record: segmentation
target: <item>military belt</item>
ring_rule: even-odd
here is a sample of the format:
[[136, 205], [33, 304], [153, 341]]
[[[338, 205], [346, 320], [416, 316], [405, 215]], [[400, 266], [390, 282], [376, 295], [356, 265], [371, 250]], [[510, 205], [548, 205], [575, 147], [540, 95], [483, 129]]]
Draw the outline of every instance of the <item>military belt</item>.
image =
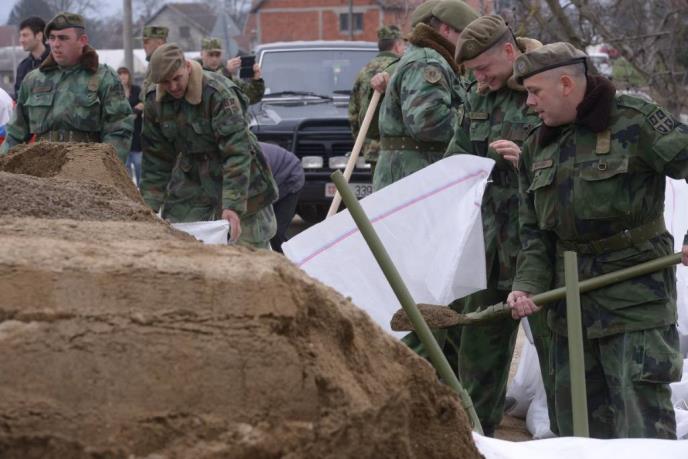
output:
[[96, 143], [100, 142], [100, 133], [96, 132], [79, 131], [71, 130], [52, 130], [43, 133], [37, 134], [36, 139], [37, 142], [43, 141], [58, 142], [73, 142]]
[[420, 142], [410, 137], [404, 136], [400, 136], [398, 137], [381, 137], [380, 142], [380, 146], [381, 150], [415, 150], [421, 152], [436, 152], [445, 153], [448, 144], [441, 142]]
[[582, 243], [573, 241], [558, 241], [558, 245], [564, 250], [570, 250], [575, 251], [581, 255], [596, 255], [625, 249], [658, 236], [666, 232], [666, 229], [663, 216], [655, 220], [635, 228], [631, 229], [627, 229], [620, 233], [606, 238]]

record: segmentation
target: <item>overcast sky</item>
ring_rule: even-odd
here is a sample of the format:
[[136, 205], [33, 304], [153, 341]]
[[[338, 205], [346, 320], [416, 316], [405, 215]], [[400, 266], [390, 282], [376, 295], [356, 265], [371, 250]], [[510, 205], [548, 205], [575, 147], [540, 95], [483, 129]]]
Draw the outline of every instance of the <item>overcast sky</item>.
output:
[[[96, 2], [98, 4], [97, 9], [98, 11], [102, 11], [103, 15], [108, 16], [118, 13], [121, 13], [122, 9], [122, 0], [101, 0]], [[12, 8], [6, 8], [2, 7], [0, 10], [0, 24], [6, 24], [8, 18]], [[11, 1], [12, 6], [17, 2]], [[46, 21], [51, 18], [44, 18]]]

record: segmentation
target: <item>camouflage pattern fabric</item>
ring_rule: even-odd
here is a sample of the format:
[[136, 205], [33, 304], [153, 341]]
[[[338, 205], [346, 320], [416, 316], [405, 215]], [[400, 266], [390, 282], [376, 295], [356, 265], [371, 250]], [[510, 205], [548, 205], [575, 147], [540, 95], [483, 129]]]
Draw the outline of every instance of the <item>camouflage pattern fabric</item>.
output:
[[[241, 217], [242, 233], [239, 243], [266, 246], [276, 229], [271, 203], [277, 198], [277, 188], [255, 137], [248, 129], [246, 112], [247, 100], [231, 81], [215, 73], [203, 71], [198, 63], [194, 62], [185, 99], [176, 100], [167, 94], [156, 100], [156, 92], [149, 92], [144, 109], [145, 120], [142, 138], [143, 148], [142, 195], [147, 204], [156, 211], [162, 207], [162, 217], [176, 223], [219, 219], [224, 208], [234, 210]], [[191, 103], [195, 85], [199, 102]]]
[[[520, 190], [519, 223], [522, 248], [519, 254], [513, 289], [538, 293], [564, 284], [563, 263], [563, 247], [603, 239], [663, 218], [665, 176], [681, 179], [688, 177], [688, 127], [677, 122], [663, 109], [636, 98], [611, 95], [609, 107], [594, 107], [592, 113], [609, 113], [607, 124], [578, 122], [556, 128], [540, 127], [524, 144], [519, 172]], [[591, 341], [636, 331], [671, 326], [677, 321], [674, 269], [667, 269], [583, 294], [581, 304], [586, 346], [595, 348]], [[579, 276], [581, 280], [635, 265], [673, 252], [673, 238], [665, 231], [652, 237], [636, 240], [625, 248], [608, 250], [602, 244], [597, 253], [579, 253]], [[669, 404], [665, 381], [646, 381], [646, 406]], [[548, 325], [558, 335], [566, 335], [565, 304], [559, 303], [548, 308]], [[587, 396], [594, 400], [616, 397], [616, 386], [598, 387], [590, 385]], [[636, 352], [654, 353], [654, 344], [637, 347]], [[605, 378], [617, 377], [608, 368], [602, 366]], [[557, 405], [556, 421], [567, 415]], [[664, 365], [669, 365], [675, 357], [666, 352]], [[561, 369], [560, 362], [554, 359], [555, 375]], [[592, 436], [605, 435], [592, 429]], [[590, 125], [597, 126], [598, 133], [591, 131]], [[600, 360], [599, 348], [593, 353]]]
[[[474, 79], [468, 93], [466, 104], [460, 108], [457, 126], [447, 149], [447, 155], [467, 153], [492, 159], [496, 162], [491, 179], [485, 191], [481, 208], [486, 256], [487, 288], [456, 302], [453, 307], [462, 313], [469, 313], [487, 305], [505, 301], [510, 291], [520, 244], [518, 234], [518, 176], [514, 166], [487, 146], [495, 140], [510, 140], [520, 146], [540, 119], [525, 105], [527, 94], [524, 89], [511, 84], [496, 91], [480, 91]], [[461, 326], [448, 329], [450, 340], [459, 342], [458, 361], [459, 377], [472, 399], [484, 430], [490, 434], [500, 422], [503, 414], [507, 381], [519, 322], [508, 318], [493, 323], [466, 328], [459, 333]], [[544, 380], [548, 394], [552, 394], [548, 359], [548, 329], [544, 320], [538, 320], [539, 313], [529, 319], [534, 335], [544, 338], [536, 340]]]
[[203, 67], [204, 70], [220, 74], [231, 80], [247, 97], [250, 104], [255, 104], [262, 100], [265, 92], [265, 84], [262, 78], [257, 80], [253, 79], [249, 80], [244, 80], [239, 78], [227, 71], [225, 67], [221, 66], [215, 69], [211, 69], [207, 67]]
[[[678, 332], [675, 325], [670, 326], [630, 332], [594, 339], [584, 339], [584, 348], [589, 430], [594, 438], [651, 438], [676, 439], [676, 420], [671, 398], [670, 383], [680, 380], [682, 372], [682, 355], [678, 352], [679, 342]], [[573, 436], [573, 430], [568, 345], [568, 338], [555, 333], [553, 344], [553, 359], [557, 369], [555, 377], [556, 424], [552, 430], [563, 436]]]
[[[427, 25], [418, 24], [409, 40], [410, 44], [391, 78], [381, 105], [379, 124], [381, 143], [380, 154], [373, 179], [373, 188], [378, 190], [441, 159], [451, 138], [457, 117], [457, 107], [461, 104], [459, 79], [456, 73], [458, 69], [453, 61], [453, 45]], [[419, 148], [385, 148], [386, 138], [409, 139]]]
[[[0, 148], [0, 154], [6, 154], [12, 146], [29, 141], [32, 134], [39, 135], [56, 131], [64, 134], [64, 141], [88, 137], [98, 139], [103, 143], [111, 144], [115, 149], [122, 162], [126, 162], [132, 139], [134, 118], [122, 86], [114, 70], [107, 66], [98, 63], [98, 56], [93, 48], [87, 47], [79, 63], [69, 68], [60, 68], [50, 55], [39, 68], [29, 73], [23, 81], [18, 95], [16, 109], [11, 120], [7, 126], [7, 135], [4, 143]], [[60, 141], [61, 135], [50, 140]]]
[[[349, 104], [349, 120], [353, 136], [356, 140], [370, 102], [373, 92], [370, 82], [371, 78], [376, 74], [384, 71], [392, 75], [399, 60], [399, 56], [390, 51], [382, 51], [365, 66], [358, 74], [351, 93]], [[367, 162], [372, 163], [376, 163], [379, 155], [379, 140], [380, 136], [378, 127], [380, 107], [384, 98], [382, 96], [374, 115], [366, 135], [366, 139], [363, 148], [363, 155]]]

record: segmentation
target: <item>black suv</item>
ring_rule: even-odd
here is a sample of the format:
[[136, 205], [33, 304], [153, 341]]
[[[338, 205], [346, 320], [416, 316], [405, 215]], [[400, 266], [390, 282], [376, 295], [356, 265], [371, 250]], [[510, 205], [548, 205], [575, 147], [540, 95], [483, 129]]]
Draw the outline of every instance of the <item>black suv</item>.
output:
[[[333, 170], [343, 169], [354, 144], [348, 120], [348, 105], [350, 92], [357, 74], [378, 52], [376, 42], [330, 41], [314, 41], [310, 42], [284, 42], [261, 45], [256, 48], [256, 56], [261, 68], [266, 87], [265, 95], [262, 101], [250, 107], [251, 129], [262, 142], [275, 143], [295, 153], [301, 160], [305, 173], [305, 185], [298, 204], [297, 212], [304, 220], [313, 223], [323, 219], [330, 205], [335, 189], [329, 177]], [[371, 169], [361, 155], [350, 180], [351, 186], [360, 198], [372, 192]]]

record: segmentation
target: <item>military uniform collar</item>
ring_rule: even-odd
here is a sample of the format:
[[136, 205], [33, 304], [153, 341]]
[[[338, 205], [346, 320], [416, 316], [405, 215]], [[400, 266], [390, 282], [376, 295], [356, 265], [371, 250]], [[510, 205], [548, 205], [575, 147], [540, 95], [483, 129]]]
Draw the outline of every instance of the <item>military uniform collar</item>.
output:
[[[99, 62], [99, 58], [97, 52], [91, 47], [88, 44], [84, 49], [81, 57], [77, 64], [80, 65], [90, 73], [94, 73], [98, 70]], [[39, 68], [41, 72], [45, 72], [57, 69], [59, 67], [51, 53], [42, 63]]]
[[431, 48], [438, 52], [452, 68], [457, 75], [459, 74], [459, 67], [454, 58], [455, 50], [455, 45], [440, 34], [431, 27], [423, 23], [419, 23], [413, 30], [409, 37], [409, 42], [418, 47]]

